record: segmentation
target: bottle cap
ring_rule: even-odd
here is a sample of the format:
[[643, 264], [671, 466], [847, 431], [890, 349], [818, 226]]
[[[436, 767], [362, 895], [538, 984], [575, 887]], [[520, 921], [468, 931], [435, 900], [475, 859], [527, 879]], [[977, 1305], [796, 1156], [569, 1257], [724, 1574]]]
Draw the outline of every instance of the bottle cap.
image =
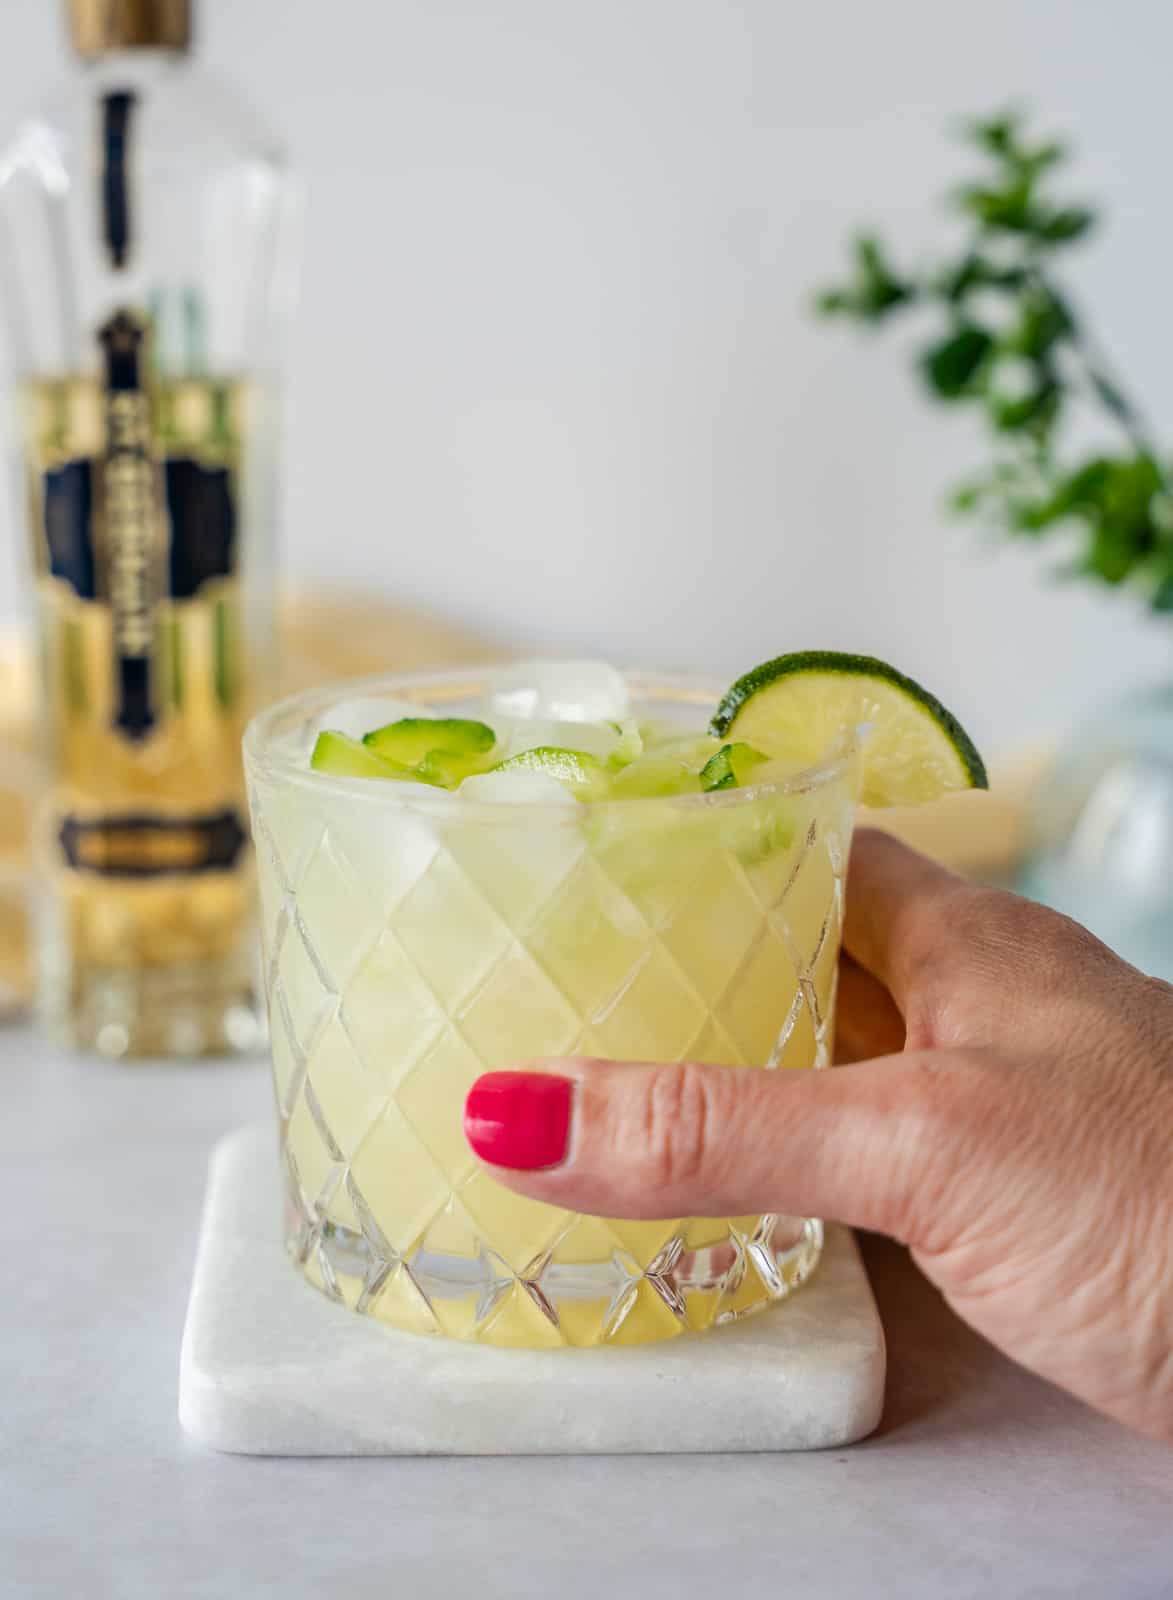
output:
[[160, 48], [183, 52], [191, 45], [191, 0], [68, 0], [69, 31], [74, 49], [81, 56], [91, 58], [113, 51], [140, 48]]

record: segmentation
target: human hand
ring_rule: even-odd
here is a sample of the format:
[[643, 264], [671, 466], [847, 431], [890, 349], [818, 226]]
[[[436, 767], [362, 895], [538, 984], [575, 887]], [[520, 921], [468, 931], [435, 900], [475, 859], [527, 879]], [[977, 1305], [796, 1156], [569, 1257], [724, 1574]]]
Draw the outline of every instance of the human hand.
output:
[[863, 830], [853, 847], [838, 1005], [838, 1054], [848, 1064], [824, 1073], [738, 1071], [719, 1066], [623, 1064], [580, 1059], [546, 1060], [480, 1079], [469, 1095], [465, 1124], [472, 1146], [509, 1188], [568, 1209], [633, 1218], [781, 1213], [824, 1216], [889, 1234], [904, 1242], [956, 1312], [1012, 1358], [1136, 1429], [1173, 1441], [1173, 988], [1130, 968], [1077, 924], [1009, 894], [972, 886], [881, 833]]

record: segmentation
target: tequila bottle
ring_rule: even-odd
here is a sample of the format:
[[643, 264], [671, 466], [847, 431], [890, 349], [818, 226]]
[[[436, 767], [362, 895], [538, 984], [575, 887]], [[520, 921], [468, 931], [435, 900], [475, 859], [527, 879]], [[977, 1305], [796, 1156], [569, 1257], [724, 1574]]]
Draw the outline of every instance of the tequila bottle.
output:
[[70, 0], [68, 15], [78, 66], [70, 82], [22, 126], [0, 162], [0, 300], [19, 458], [18, 502], [28, 529], [41, 666], [45, 801], [39, 828], [38, 960], [43, 1014], [60, 1038], [111, 1055], [218, 1053], [253, 1046], [260, 1028], [252, 908], [252, 865], [238, 746], [244, 724], [271, 684], [274, 611], [273, 541], [277, 366], [287, 285], [290, 189], [279, 144], [245, 103], [192, 61], [189, 0]]

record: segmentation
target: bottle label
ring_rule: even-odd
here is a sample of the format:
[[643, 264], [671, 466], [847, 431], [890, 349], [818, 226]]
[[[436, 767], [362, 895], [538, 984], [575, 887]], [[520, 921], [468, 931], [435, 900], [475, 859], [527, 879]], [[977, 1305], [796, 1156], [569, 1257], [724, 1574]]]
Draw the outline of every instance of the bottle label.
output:
[[66, 863], [75, 870], [110, 877], [139, 879], [178, 874], [187, 875], [230, 870], [237, 864], [248, 841], [236, 810], [228, 808], [199, 817], [165, 817], [146, 813], [86, 820], [67, 815], [60, 824], [59, 839]]
[[[100, 331], [105, 367], [101, 383], [77, 379], [34, 384], [28, 397], [33, 424], [30, 453], [35, 499], [40, 499], [41, 568], [80, 599], [106, 608], [110, 615], [113, 683], [109, 697], [112, 732], [135, 745], [148, 740], [175, 702], [175, 684], [164, 681], [176, 665], [164, 659], [163, 625], [183, 605], [215, 589], [222, 597], [238, 571], [241, 417], [246, 391], [239, 383], [202, 377], [146, 384], [147, 324], [134, 313], [120, 309]], [[233, 664], [217, 659], [215, 668], [221, 688]]]
[[122, 309], [101, 329], [102, 374], [36, 379], [25, 389], [27, 466], [37, 563], [42, 583], [50, 691], [60, 752], [57, 836], [63, 864], [84, 874], [135, 879], [234, 870], [248, 837], [239, 800], [241, 723], [251, 703], [251, 656], [239, 580], [240, 492], [247, 412], [253, 391], [238, 379], [203, 375], [149, 380], [150, 320]]
[[[162, 462], [164, 499], [168, 532], [166, 564], [167, 597], [176, 601], [193, 599], [208, 582], [233, 576], [236, 567], [237, 523], [235, 489], [230, 468], [181, 455], [168, 455]], [[52, 576], [66, 584], [80, 600], [98, 599], [93, 513], [95, 462], [81, 457], [44, 469], [42, 477], [44, 536], [47, 569]]]
[[121, 310], [100, 330], [107, 363], [105, 398], [105, 451], [97, 464], [97, 507], [100, 532], [98, 586], [110, 608], [115, 675], [114, 724], [128, 739], [145, 739], [157, 722], [159, 608], [164, 598], [164, 549], [166, 534], [159, 467], [152, 449], [150, 400], [143, 381], [145, 326], [129, 313]]

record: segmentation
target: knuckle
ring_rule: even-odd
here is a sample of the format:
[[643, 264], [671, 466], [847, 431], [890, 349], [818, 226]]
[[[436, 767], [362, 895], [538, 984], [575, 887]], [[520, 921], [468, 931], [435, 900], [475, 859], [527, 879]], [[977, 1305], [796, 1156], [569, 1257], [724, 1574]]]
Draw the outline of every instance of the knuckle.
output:
[[649, 1182], [658, 1188], [686, 1186], [702, 1177], [710, 1160], [713, 1131], [718, 1122], [720, 1097], [713, 1074], [691, 1064], [655, 1067], [649, 1071], [642, 1098], [639, 1134]]
[[916, 957], [912, 964], [911, 981], [906, 1013], [907, 1045], [912, 1050], [943, 1040], [953, 1031], [955, 1007], [965, 998], [965, 986], [960, 981], [969, 966], [970, 930], [981, 915], [971, 902], [977, 892], [962, 885], [939, 897], [921, 912], [916, 931]]
[[927, 927], [906, 1018], [909, 1048], [963, 1043], [1008, 991], [1021, 985], [1025, 951], [1030, 950], [1030, 970], [1033, 974], [1060, 965], [1055, 930], [1038, 927], [1039, 908], [1005, 891], [961, 884], [934, 905], [931, 926]]
[[913, 902], [908, 911], [908, 925], [901, 932], [905, 941], [915, 953], [912, 964], [916, 969], [930, 970], [948, 955], [953, 945], [958, 919], [972, 890], [966, 885], [959, 883]]

